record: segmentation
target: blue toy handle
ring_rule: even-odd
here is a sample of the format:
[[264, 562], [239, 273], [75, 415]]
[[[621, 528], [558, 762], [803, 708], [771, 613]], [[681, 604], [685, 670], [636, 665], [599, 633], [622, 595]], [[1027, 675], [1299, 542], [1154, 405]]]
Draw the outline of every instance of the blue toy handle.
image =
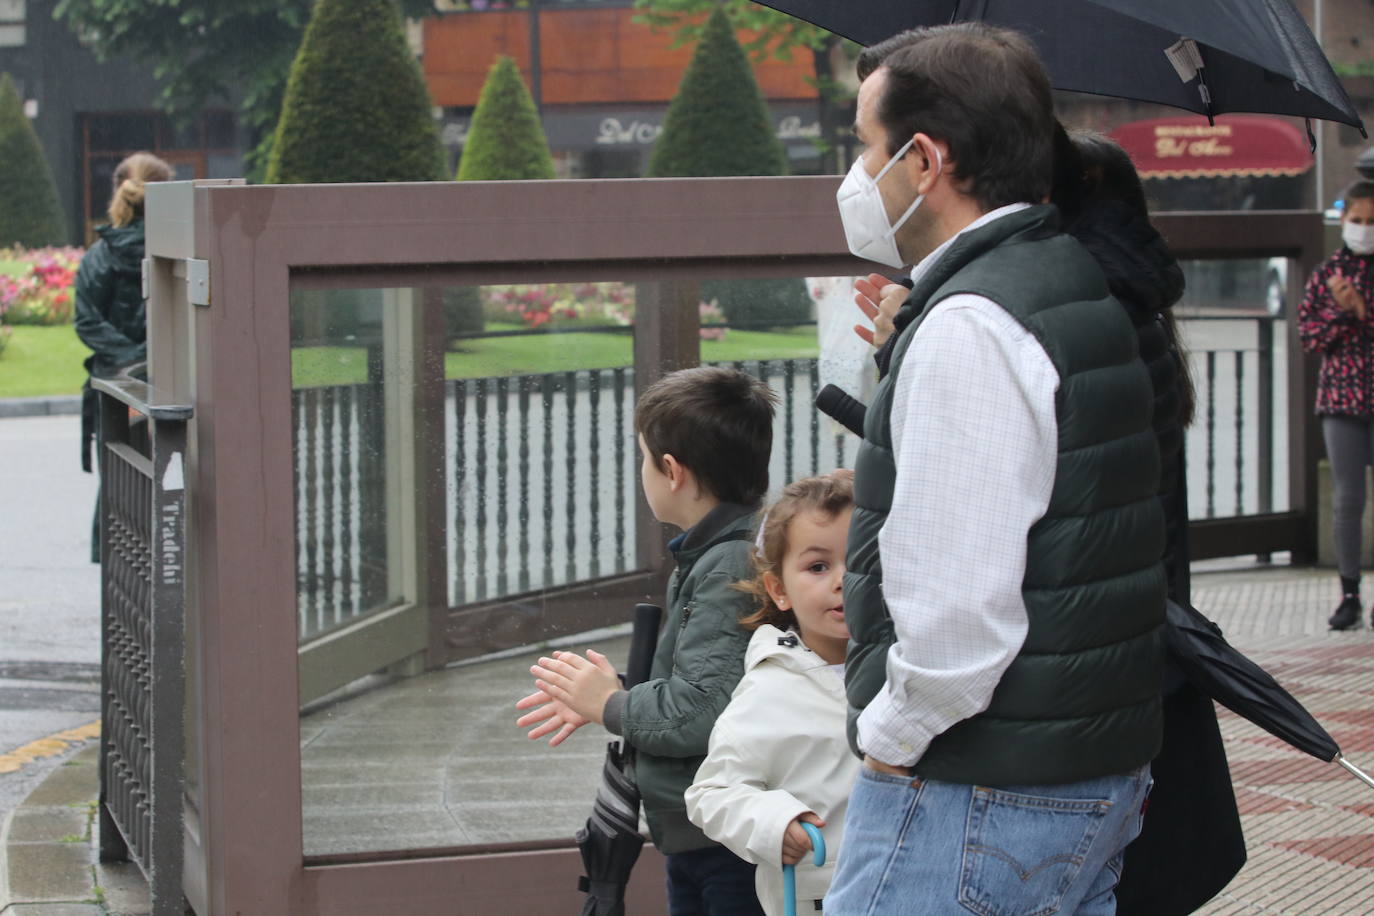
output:
[[[826, 860], [826, 846], [820, 830], [813, 824], [801, 820], [800, 824], [811, 840], [813, 851], [813, 863], [818, 867], [824, 865]], [[789, 865], [783, 865], [784, 891], [784, 904], [786, 916], [796, 916], [795, 866]]]

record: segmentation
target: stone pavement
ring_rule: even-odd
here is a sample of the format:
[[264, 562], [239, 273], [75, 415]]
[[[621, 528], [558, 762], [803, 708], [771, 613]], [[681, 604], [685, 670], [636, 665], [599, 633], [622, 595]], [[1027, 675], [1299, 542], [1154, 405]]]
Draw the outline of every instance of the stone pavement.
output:
[[[522, 693], [528, 682], [526, 655], [448, 669], [399, 682], [315, 709], [301, 722], [307, 809], [307, 838], [338, 836], [336, 818], [373, 819], [388, 811], [396, 831], [440, 841], [450, 836], [487, 838], [493, 829], [520, 831], [529, 797], [529, 768], [502, 781], [489, 764], [492, 758], [516, 753], [523, 762], [558, 761], [558, 767], [540, 772], [539, 783], [557, 777], [567, 804], [545, 830], [580, 820], [591, 797], [585, 786], [600, 752], [599, 736], [578, 736], [566, 749], [551, 751], [527, 743], [511, 725], [515, 713], [504, 706]], [[1345, 914], [1374, 912], [1374, 791], [1339, 768], [1302, 754], [1224, 710], [1221, 720], [1246, 833], [1250, 861], [1225, 892], [1199, 912], [1207, 914]], [[1352, 761], [1374, 770], [1374, 630], [1329, 633], [1324, 620], [1337, 599], [1334, 572], [1286, 567], [1219, 569], [1213, 564], [1194, 573], [1194, 603], [1222, 626], [1230, 640], [1280, 679], [1325, 725]], [[95, 867], [88, 826], [97, 784], [92, 744], [49, 777], [0, 831], [0, 913], [4, 916], [132, 916], [147, 913], [147, 901], [132, 867]], [[368, 758], [357, 738], [367, 730], [385, 729], [376, 747], [396, 752], [398, 732], [408, 727], [403, 709], [442, 711], [442, 733], [464, 735], [461, 748], [439, 749], [433, 717], [417, 717], [408, 725], [425, 730], [409, 740], [414, 753], [400, 762]], [[623, 650], [623, 640], [601, 641], [608, 649]], [[487, 710], [466, 720], [454, 710]], [[331, 743], [348, 753], [322, 755]], [[379, 849], [385, 835], [367, 839]]]

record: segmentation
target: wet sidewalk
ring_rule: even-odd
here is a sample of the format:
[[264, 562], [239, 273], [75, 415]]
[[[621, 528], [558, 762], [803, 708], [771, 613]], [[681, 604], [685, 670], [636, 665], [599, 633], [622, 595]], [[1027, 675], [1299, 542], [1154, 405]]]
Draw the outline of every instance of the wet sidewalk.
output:
[[[557, 751], [527, 741], [514, 725], [513, 701], [529, 687], [529, 655], [457, 667], [397, 682], [321, 708], [302, 719], [306, 843], [318, 855], [360, 844], [369, 849], [516, 841], [571, 832], [587, 814], [604, 738], [581, 733]], [[1223, 710], [1222, 726], [1246, 832], [1249, 863], [1226, 891], [1201, 911], [1208, 914], [1345, 914], [1374, 912], [1374, 792], [1338, 767], [1315, 761]], [[1230, 640], [1280, 679], [1325, 725], [1352, 761], [1374, 769], [1374, 629], [1329, 633], [1324, 622], [1337, 597], [1332, 571], [1280, 567], [1194, 573], [1196, 606], [1220, 624]], [[0, 912], [5, 916], [128, 916], [148, 912], [130, 869], [96, 871], [92, 847], [80, 827], [98, 790], [90, 747], [68, 767], [61, 768], [17, 811], [0, 843]], [[624, 639], [595, 640], [621, 662]]]

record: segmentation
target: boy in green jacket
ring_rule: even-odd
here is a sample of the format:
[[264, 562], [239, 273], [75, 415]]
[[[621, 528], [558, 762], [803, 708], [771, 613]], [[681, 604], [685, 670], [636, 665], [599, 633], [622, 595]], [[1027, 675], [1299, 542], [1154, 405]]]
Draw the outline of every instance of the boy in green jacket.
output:
[[751, 578], [755, 514], [767, 489], [775, 395], [764, 383], [736, 370], [702, 367], [672, 372], [646, 390], [637, 404], [635, 421], [643, 460], [641, 479], [645, 497], [656, 518], [684, 531], [669, 543], [677, 564], [668, 587], [665, 622], [653, 662], [650, 680], [624, 691], [612, 666], [601, 653], [556, 652], [532, 668], [538, 691], [516, 703], [519, 709], [538, 708], [517, 720], [533, 740], [552, 734], [549, 745], [556, 746], [587, 721], [599, 722], [638, 750], [636, 770], [646, 817], [655, 846], [667, 857], [669, 913], [761, 914], [754, 892], [754, 867], [710, 840], [686, 817], [684, 795], [707, 751], [711, 730], [741, 677], [750, 634], [738, 622], [754, 610], [754, 598], [734, 585]]

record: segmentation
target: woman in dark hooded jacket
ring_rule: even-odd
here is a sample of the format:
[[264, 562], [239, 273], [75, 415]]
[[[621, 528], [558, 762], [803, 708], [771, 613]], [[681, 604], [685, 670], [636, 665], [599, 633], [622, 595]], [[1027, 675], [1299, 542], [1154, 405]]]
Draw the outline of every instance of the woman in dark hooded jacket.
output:
[[[121, 369], [146, 359], [145, 303], [142, 291], [141, 267], [145, 246], [143, 205], [146, 183], [171, 180], [173, 172], [166, 162], [148, 152], [137, 152], [120, 162], [113, 175], [113, 194], [108, 208], [109, 224], [96, 228], [100, 237], [83, 256], [75, 281], [75, 331], [92, 353], [84, 364], [90, 378], [107, 378], [116, 375]], [[95, 439], [98, 401], [88, 379], [83, 388], [81, 453], [83, 470], [92, 472], [91, 447]], [[98, 516], [93, 531], [92, 562], [99, 562]]]
[[[1127, 310], [1138, 332], [1140, 355], [1149, 370], [1155, 394], [1154, 424], [1162, 459], [1161, 497], [1167, 525], [1166, 563], [1170, 599], [1189, 603], [1189, 563], [1184, 431], [1193, 418], [1194, 391], [1171, 308], [1184, 292], [1184, 277], [1166, 242], [1150, 223], [1144, 189], [1128, 154], [1107, 137], [1090, 133], [1069, 134], [1057, 131], [1055, 188], [1052, 197], [1064, 216], [1064, 230], [1078, 239], [1099, 263], [1115, 296]], [[1142, 833], [1128, 848], [1117, 896], [1119, 916], [1167, 916], [1192, 912], [1223, 889], [1246, 861], [1244, 840], [1212, 698], [1187, 682], [1177, 667], [1169, 663], [1163, 686], [1165, 729], [1162, 750], [1151, 766], [1154, 784]]]

